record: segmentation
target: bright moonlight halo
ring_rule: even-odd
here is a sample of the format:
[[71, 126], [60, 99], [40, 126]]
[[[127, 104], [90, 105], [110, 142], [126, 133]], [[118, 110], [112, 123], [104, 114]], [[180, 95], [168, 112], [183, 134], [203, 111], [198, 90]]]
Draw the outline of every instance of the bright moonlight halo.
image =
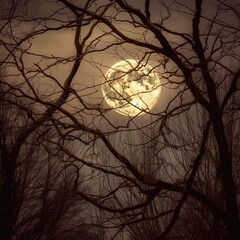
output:
[[139, 115], [147, 111], [147, 112], [151, 110], [158, 100], [161, 92], [160, 81], [158, 74], [154, 72], [152, 67], [148, 64], [136, 61], [135, 59], [127, 59], [116, 63], [106, 72], [104, 85], [102, 85], [102, 90], [104, 98], [107, 103], [111, 108], [120, 113], [125, 115], [134, 116]]

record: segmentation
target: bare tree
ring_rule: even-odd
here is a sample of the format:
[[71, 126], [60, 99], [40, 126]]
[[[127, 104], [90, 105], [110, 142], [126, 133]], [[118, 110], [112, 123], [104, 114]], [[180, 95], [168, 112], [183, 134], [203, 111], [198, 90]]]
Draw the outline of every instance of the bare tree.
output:
[[[123, 233], [126, 225], [134, 221], [145, 221], [150, 232], [152, 231], [150, 221], [158, 219], [158, 229], [153, 235], [154, 239], [177, 238], [182, 225], [188, 221], [187, 215], [191, 214], [193, 221], [197, 221], [200, 208], [212, 212], [208, 220], [215, 229], [206, 234], [212, 235], [220, 225], [224, 227], [219, 238], [239, 239], [239, 179], [234, 170], [239, 168], [239, 156], [234, 148], [239, 134], [239, 10], [239, 4], [234, 1], [199, 1], [184, 3], [177, 1], [142, 1], [137, 5], [130, 1], [117, 0], [113, 1], [103, 1], [89, 0], [78, 2], [64, 0], [43, 3], [47, 6], [44, 10], [33, 8], [34, 1], [19, 2], [10, 6], [3, 1], [7, 14], [2, 14], [3, 23], [1, 27], [1, 47], [3, 47], [2, 66], [6, 68], [8, 85], [12, 88], [12, 81], [17, 80], [19, 86], [15, 86], [18, 98], [27, 99], [39, 110], [24, 129], [20, 129], [12, 149], [12, 159], [18, 159], [26, 139], [46, 124], [55, 134], [51, 144], [63, 154], [69, 165], [76, 170], [73, 181], [75, 194], [102, 210], [102, 223], [112, 223], [110, 237], [114, 238]], [[135, 68], [123, 74], [130, 74], [142, 64], [150, 64], [161, 79], [162, 102], [157, 104], [155, 112], [139, 109], [146, 114], [133, 117], [125, 116], [117, 123], [114, 119], [117, 115], [111, 107], [107, 107], [100, 92], [101, 85], [108, 83], [104, 72], [115, 62], [125, 59], [134, 59], [139, 63]], [[154, 163], [150, 154], [144, 155], [144, 163], [149, 163], [151, 170], [147, 171], [143, 164], [135, 162], [135, 148], [144, 148], [146, 153], [150, 143], [154, 145]], [[146, 138], [145, 142], [138, 141], [139, 137], [129, 144], [127, 137], [135, 135]], [[124, 225], [116, 226], [114, 221], [123, 218], [129, 221]], [[80, 188], [88, 183], [94, 186], [87, 193]], [[117, 98], [130, 102], [129, 97], [118, 92]], [[163, 199], [169, 199], [162, 205], [157, 204]], [[111, 81], [117, 81], [120, 77], [116, 75]], [[70, 141], [73, 148], [67, 146]], [[142, 81], [140, 76], [136, 81]]]
[[1, 76], [0, 111], [0, 121], [1, 125], [0, 138], [0, 172], [1, 176], [0, 187], [1, 192], [0, 197], [0, 234], [3, 239], [78, 239], [80, 235], [82, 239], [100, 239], [103, 234], [100, 234], [97, 226], [90, 229], [88, 227], [91, 222], [88, 216], [88, 207], [85, 201], [84, 201], [73, 192], [76, 169], [69, 165], [65, 157], [54, 145], [54, 140], [56, 133], [52, 132], [47, 123], [41, 127], [30, 136], [25, 139], [18, 156], [14, 159], [14, 144], [21, 131], [27, 127], [36, 116], [37, 112], [26, 99], [18, 99], [17, 95], [20, 88], [14, 90], [13, 84], [10, 89], [9, 86], [4, 80], [4, 76]]

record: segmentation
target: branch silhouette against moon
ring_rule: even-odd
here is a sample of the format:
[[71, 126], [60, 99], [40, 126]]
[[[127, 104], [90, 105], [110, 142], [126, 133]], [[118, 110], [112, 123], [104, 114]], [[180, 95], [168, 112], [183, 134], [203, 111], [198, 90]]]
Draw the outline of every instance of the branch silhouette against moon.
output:
[[139, 62], [133, 59], [126, 59], [128, 60], [123, 60], [115, 64], [107, 71], [106, 76], [106, 81], [102, 87], [103, 94], [106, 101], [109, 106], [118, 112], [125, 115], [134, 116], [141, 114], [152, 109], [158, 100], [161, 92], [160, 81], [159, 77], [150, 65], [145, 63]]

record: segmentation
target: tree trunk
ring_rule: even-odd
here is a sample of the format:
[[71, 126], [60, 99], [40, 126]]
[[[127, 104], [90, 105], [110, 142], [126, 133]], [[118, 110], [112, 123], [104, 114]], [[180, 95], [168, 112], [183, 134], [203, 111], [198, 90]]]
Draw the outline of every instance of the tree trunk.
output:
[[15, 216], [15, 186], [13, 174], [12, 169], [7, 169], [4, 171], [3, 169], [2, 174], [2, 178], [0, 194], [1, 194], [0, 199], [0, 235], [2, 240], [7, 240], [11, 239], [11, 238]]
[[232, 172], [232, 155], [229, 149], [227, 139], [224, 130], [224, 126], [220, 112], [213, 112], [212, 117], [214, 132], [218, 147], [219, 150], [220, 166], [222, 173], [222, 182], [224, 190], [224, 196], [226, 207], [227, 227], [230, 240], [240, 240], [240, 227], [238, 215], [238, 209], [235, 185]]
[[0, 185], [0, 236], [2, 240], [10, 240], [13, 232], [13, 228], [15, 220], [16, 206], [15, 207], [16, 201], [16, 193], [15, 172], [15, 168], [16, 166], [15, 161], [12, 161], [7, 150], [5, 143], [1, 142], [0, 157], [0, 161], [1, 166], [0, 171], [1, 178]]

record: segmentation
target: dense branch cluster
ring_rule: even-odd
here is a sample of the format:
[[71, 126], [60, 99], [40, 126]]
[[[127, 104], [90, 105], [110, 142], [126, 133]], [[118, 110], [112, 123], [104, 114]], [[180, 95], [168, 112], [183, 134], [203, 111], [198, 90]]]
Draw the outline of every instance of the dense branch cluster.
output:
[[[240, 238], [239, 199], [240, 187], [240, 157], [238, 152], [240, 140], [240, 70], [239, 66], [240, 56], [240, 9], [238, 1], [222, 0], [212, 1], [200, 0], [183, 2], [179, 1], [155, 0], [134, 1], [126, 0], [42, 1], [40, 5], [36, 0], [2, 0], [0, 4], [0, 185], [0, 235], [2, 239], [70, 239], [136, 239], [156, 240], [163, 239], [223, 239], [236, 240]], [[155, 106], [142, 107], [138, 104], [129, 104], [133, 108], [138, 108], [135, 115], [119, 114], [114, 107], [119, 105], [108, 106], [102, 92], [115, 102], [131, 103], [132, 96], [126, 95], [126, 90], [144, 84], [140, 82], [157, 75], [160, 80], [155, 80], [152, 93], [158, 88], [162, 92]], [[133, 66], [126, 73], [114, 64], [121, 61]], [[135, 76], [136, 85], [127, 83], [129, 76]], [[152, 66], [147, 72], [139, 71], [139, 66]], [[110, 81], [106, 75], [108, 71], [112, 73]], [[145, 99], [138, 96], [146, 106]], [[145, 76], [137, 76], [142, 72]]]

